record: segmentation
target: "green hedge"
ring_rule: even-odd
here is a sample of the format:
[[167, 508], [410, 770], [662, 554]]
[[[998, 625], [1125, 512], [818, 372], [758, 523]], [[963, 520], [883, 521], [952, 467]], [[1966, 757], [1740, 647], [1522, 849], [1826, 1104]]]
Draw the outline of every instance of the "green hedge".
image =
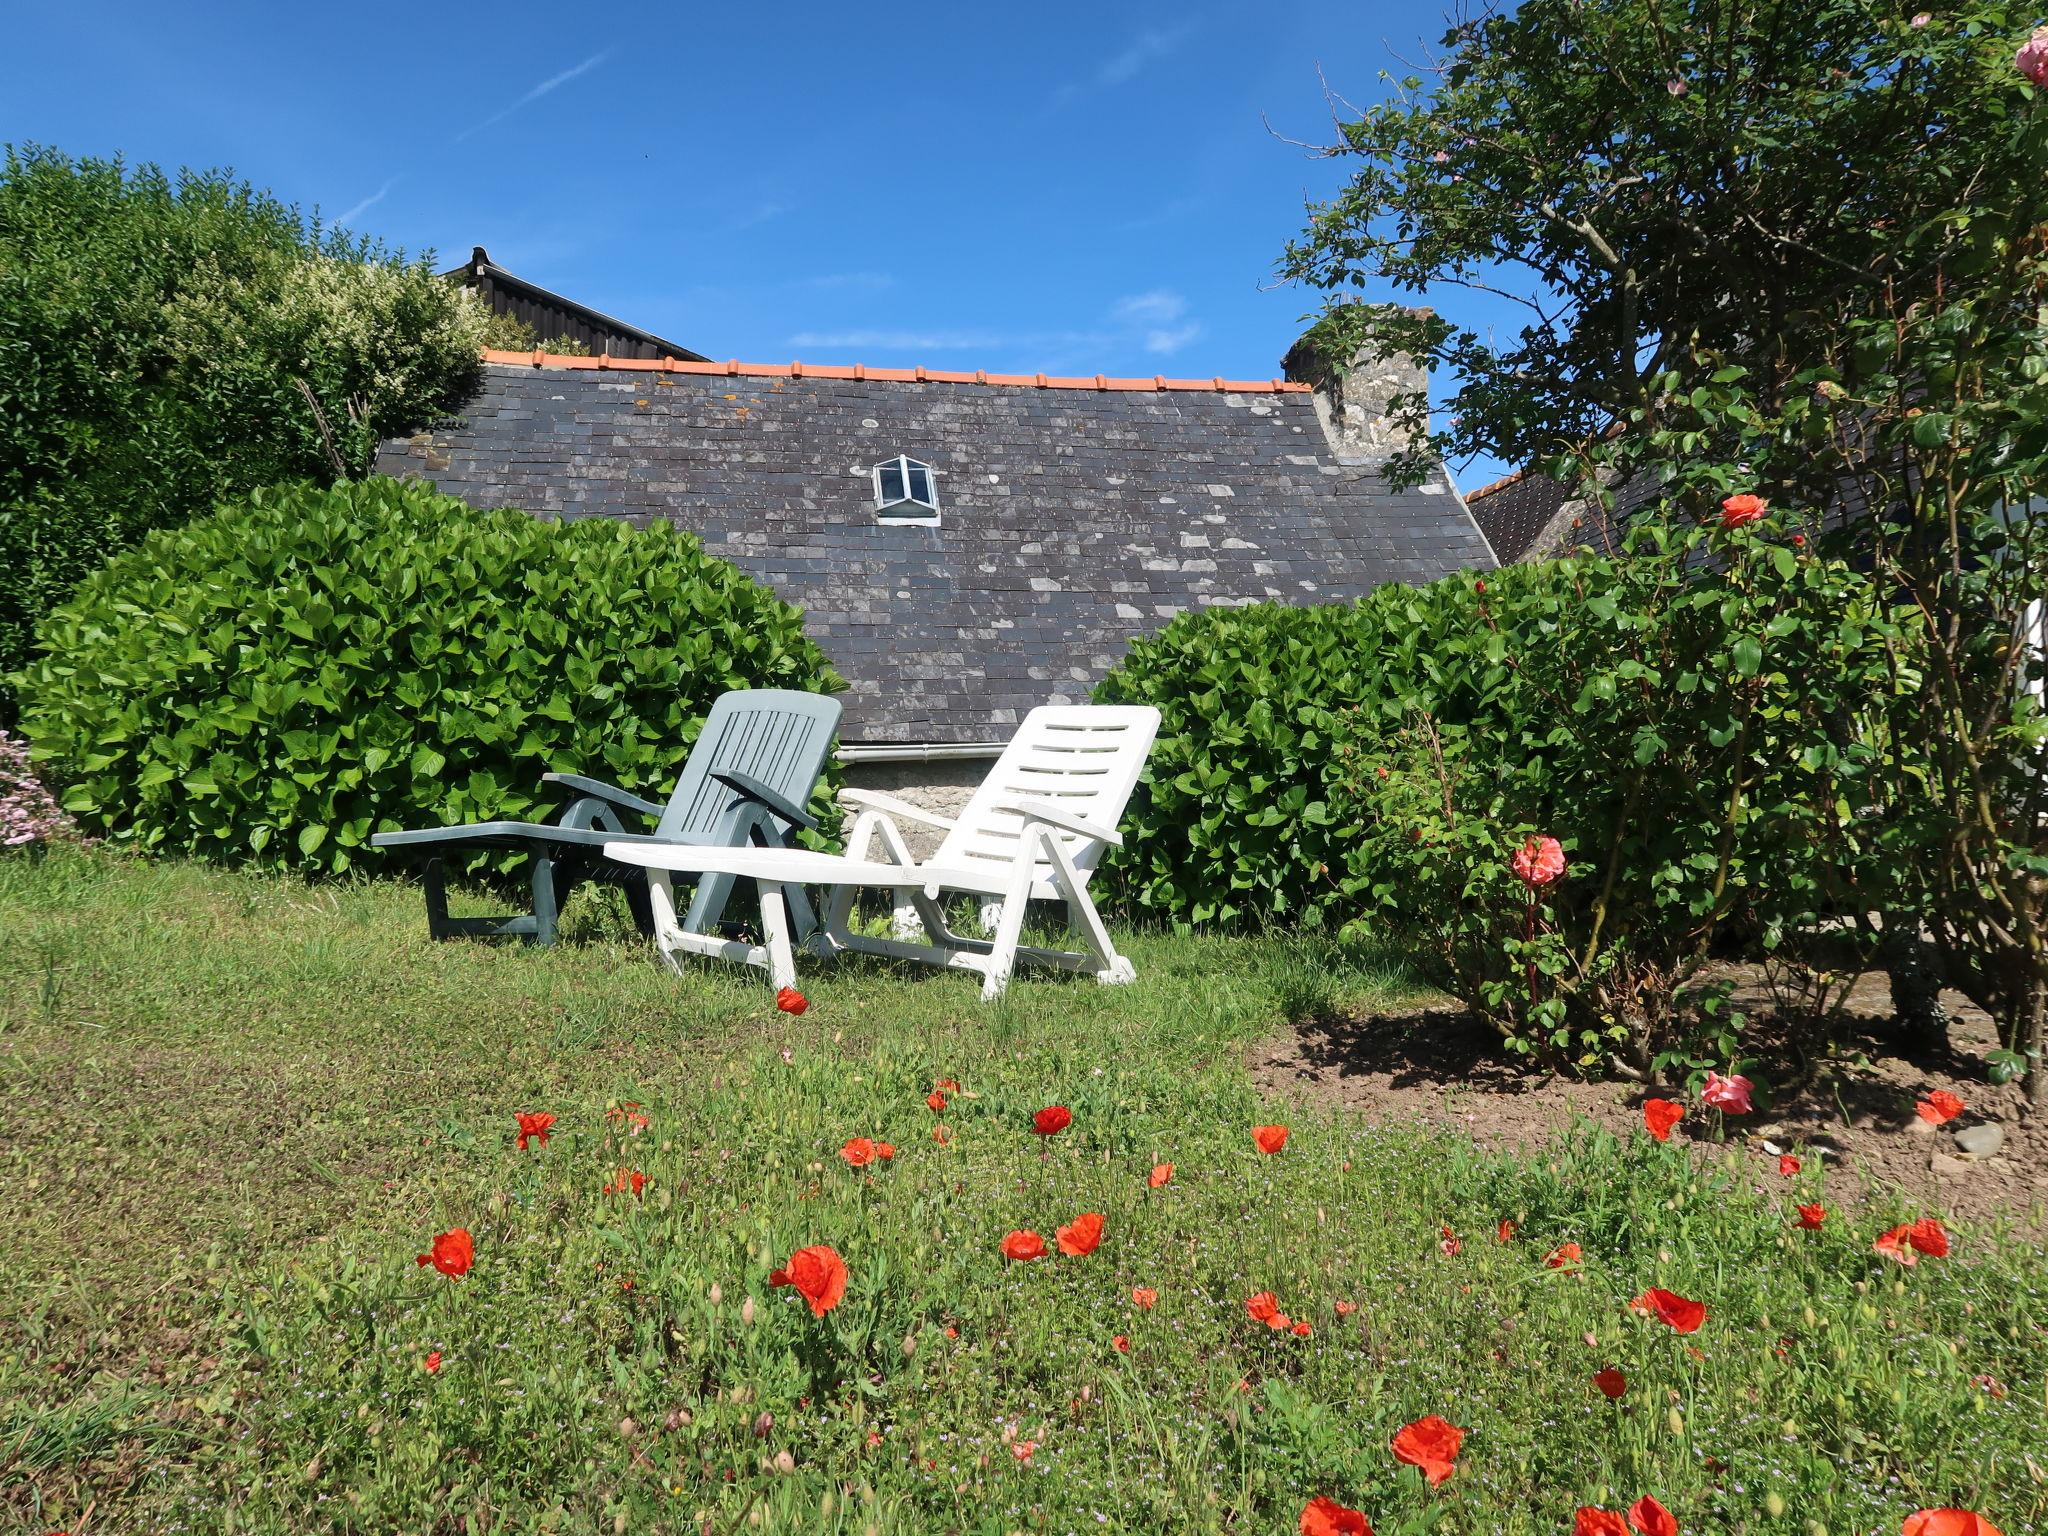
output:
[[590, 773], [655, 798], [667, 793], [713, 698], [728, 688], [762, 685], [827, 692], [842, 687], [792, 608], [665, 522], [640, 531], [601, 519], [552, 524], [515, 511], [479, 512], [418, 482], [373, 479], [325, 490], [299, 484], [264, 490], [183, 528], [155, 533], [88, 580], [38, 628], [39, 656], [20, 678], [24, 728], [37, 758], [63, 786], [62, 802], [91, 833], [144, 850], [327, 874], [349, 869], [375, 830], [544, 815], [559, 803], [539, 782], [546, 770]]

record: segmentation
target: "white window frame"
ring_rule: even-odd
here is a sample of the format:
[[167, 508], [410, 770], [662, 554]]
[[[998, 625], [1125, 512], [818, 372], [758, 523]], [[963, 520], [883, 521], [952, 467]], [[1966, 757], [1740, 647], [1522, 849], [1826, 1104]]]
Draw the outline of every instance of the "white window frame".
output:
[[[938, 524], [940, 520], [937, 486], [938, 471], [928, 463], [900, 454], [872, 466], [871, 474], [874, 503], [878, 516], [891, 522], [918, 525]], [[897, 469], [905, 494], [895, 501], [885, 501], [882, 488], [883, 471], [890, 468]], [[931, 498], [927, 502], [911, 494], [912, 482], [910, 471], [913, 466], [924, 471]], [[918, 508], [916, 514], [904, 514], [903, 508]]]

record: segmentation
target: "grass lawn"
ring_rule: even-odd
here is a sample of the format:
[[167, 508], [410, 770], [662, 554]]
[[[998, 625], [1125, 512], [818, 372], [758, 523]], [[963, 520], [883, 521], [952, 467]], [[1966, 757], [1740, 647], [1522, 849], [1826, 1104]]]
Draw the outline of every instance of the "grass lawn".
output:
[[[548, 952], [427, 943], [416, 892], [378, 883], [337, 889], [68, 852], [0, 859], [0, 1230], [0, 1528], [28, 1531], [1292, 1531], [1312, 1494], [1364, 1509], [1378, 1533], [1568, 1532], [1575, 1508], [1658, 1497], [1686, 1532], [1888, 1534], [1920, 1506], [1975, 1507], [2012, 1536], [2048, 1522], [2048, 1270], [2040, 1250], [1985, 1228], [1954, 1227], [1954, 1253], [1906, 1268], [1871, 1251], [1880, 1228], [1927, 1213], [1884, 1207], [1797, 1230], [1792, 1204], [1829, 1200], [1815, 1168], [1760, 1190], [1754, 1153], [1726, 1157], [1586, 1130], [1535, 1159], [1483, 1155], [1454, 1136], [1292, 1108], [1257, 1095], [1241, 1056], [1307, 996], [1396, 1002], [1400, 975], [1274, 942], [1136, 938], [1133, 988], [1023, 976], [999, 1006], [980, 1006], [974, 978], [862, 964], [807, 968], [808, 1014], [778, 1016], [758, 978], [704, 966], [677, 980], [634, 945], [586, 941]], [[1389, 1452], [1397, 1428], [1432, 1413], [1468, 1430], [1454, 1472], [1436, 1489]], [[843, 1302], [820, 1318], [769, 1273], [807, 1244], [835, 1247], [850, 1272]], [[1087, 1211], [1106, 1218], [1097, 1252], [1005, 1263], [1005, 1233], [1054, 1230]], [[1652, 1285], [1706, 1303], [1705, 1323], [1688, 1335], [1629, 1308]], [[414, 1261], [452, 1227], [474, 1234], [475, 1266], [458, 1281]], [[893, 1142], [892, 1162], [855, 1170], [838, 1152], [855, 1135]], [[546, 1147], [514, 1148], [517, 1111], [556, 1116]], [[1261, 1291], [1313, 1331], [1268, 1328], [1245, 1305]], [[1058, 1103], [1074, 1118], [1057, 1136], [1034, 1135], [1032, 1112]], [[1260, 1154], [1251, 1126], [1288, 1123], [1285, 1151]], [[622, 1168], [646, 1175], [643, 1192], [605, 1193]], [[1627, 1379], [1614, 1402], [1591, 1379], [1610, 1365]], [[925, 1098], [945, 1078], [961, 1085], [940, 1115]]]

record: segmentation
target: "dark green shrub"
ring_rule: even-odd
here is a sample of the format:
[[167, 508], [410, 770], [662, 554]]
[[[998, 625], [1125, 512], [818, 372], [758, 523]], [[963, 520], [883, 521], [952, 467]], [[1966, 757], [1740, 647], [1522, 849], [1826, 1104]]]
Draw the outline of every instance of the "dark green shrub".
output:
[[[1422, 589], [1388, 587], [1352, 608], [1206, 614], [1138, 647], [1104, 696], [1155, 698], [1170, 716], [1122, 864], [1134, 899], [1185, 921], [1264, 913], [1334, 921], [1400, 947], [1518, 1046], [1579, 1067], [1616, 1062], [1643, 1076], [1737, 1056], [1739, 1023], [1712, 999], [1688, 1008], [1679, 995], [1719, 945], [1769, 949], [1826, 914], [1859, 919], [1884, 903], [1884, 874], [1865, 841], [1869, 769], [1905, 750], [1882, 736], [1880, 705], [1898, 686], [1903, 642], [1867, 576], [1799, 549], [1769, 522], [1726, 534], [1645, 532], [1625, 559], [1572, 561], [1449, 578]], [[1511, 872], [1512, 852], [1530, 835], [1557, 837], [1571, 863], [1567, 877], [1534, 893]]]
[[89, 831], [140, 849], [313, 872], [348, 870], [374, 830], [544, 815], [560, 803], [539, 782], [545, 770], [589, 773], [658, 799], [668, 792], [711, 701], [727, 687], [770, 686], [826, 691], [842, 686], [790, 607], [667, 523], [640, 530], [603, 520], [547, 523], [515, 511], [479, 512], [420, 483], [373, 479], [325, 490], [299, 485], [262, 490], [184, 528], [155, 533], [89, 579], [38, 628], [40, 654], [20, 678], [24, 728], [35, 754], [64, 785], [62, 802]]
[[[253, 487], [288, 479], [364, 473], [380, 438], [411, 430], [463, 400], [476, 378], [484, 312], [472, 295], [367, 242], [328, 232], [224, 173], [167, 175], [34, 149], [8, 152], [0, 171], [0, 678], [25, 662], [33, 623], [92, 569], [151, 529], [175, 525]], [[12, 695], [0, 684], [0, 724], [12, 715]]]

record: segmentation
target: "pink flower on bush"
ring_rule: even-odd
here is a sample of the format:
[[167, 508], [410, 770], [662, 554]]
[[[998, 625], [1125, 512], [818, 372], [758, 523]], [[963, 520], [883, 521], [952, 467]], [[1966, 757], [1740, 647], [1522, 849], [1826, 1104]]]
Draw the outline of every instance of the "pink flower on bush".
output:
[[2018, 51], [2015, 57], [2016, 66], [2025, 77], [2038, 86], [2048, 87], [2048, 26], [2035, 28], [2028, 41]]
[[1931, 22], [1931, 14], [1924, 12], [1914, 14], [1909, 24], [1913, 29], [1920, 29], [1926, 27]]
[[1683, 97], [1688, 93], [1689, 87], [1686, 81], [1678, 78], [1674, 78], [1667, 81], [1666, 86], [1667, 92], [1674, 97]]
[[1513, 856], [1511, 862], [1514, 873], [1533, 889], [1550, 883], [1564, 874], [1566, 863], [1561, 846], [1557, 839], [1547, 836], [1531, 836]]
[[1752, 1112], [1751, 1094], [1754, 1086], [1745, 1076], [1738, 1074], [1724, 1076], [1710, 1069], [1702, 1094], [1703, 1101], [1710, 1106], [1732, 1114], [1743, 1114]]
[[73, 826], [45, 786], [34, 775], [26, 745], [4, 731], [0, 731], [0, 847], [17, 847], [72, 836]]

